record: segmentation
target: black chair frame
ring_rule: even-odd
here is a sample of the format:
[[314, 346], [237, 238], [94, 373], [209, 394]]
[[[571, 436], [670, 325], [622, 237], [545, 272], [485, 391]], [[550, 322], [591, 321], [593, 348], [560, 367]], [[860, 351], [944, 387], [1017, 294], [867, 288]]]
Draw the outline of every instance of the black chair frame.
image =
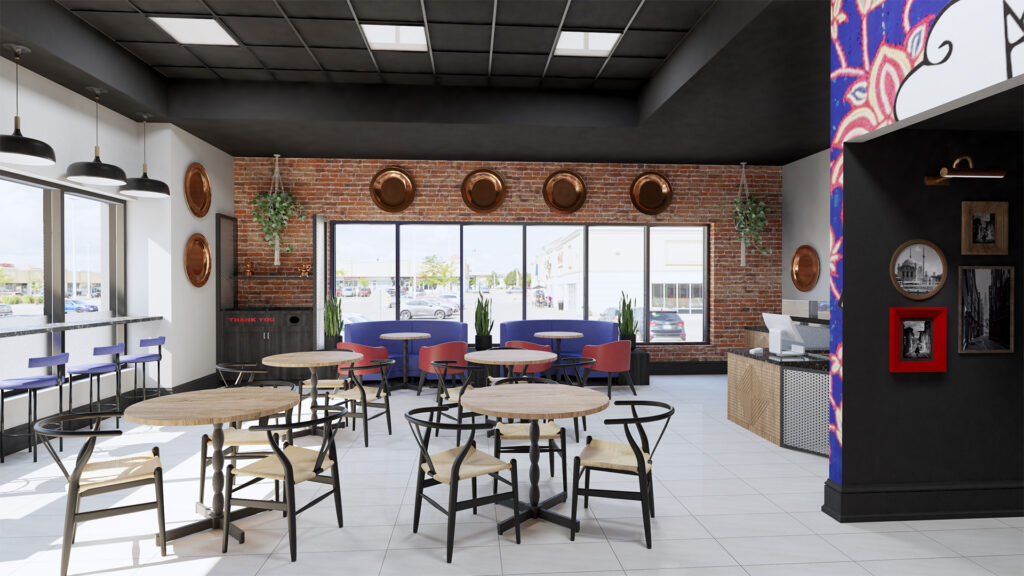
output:
[[[517, 544], [521, 542], [519, 515], [518, 480], [516, 459], [511, 460], [510, 479], [502, 478], [498, 472], [489, 474], [495, 481], [510, 485], [510, 491], [498, 493], [496, 489], [490, 496], [478, 496], [477, 477], [471, 478], [471, 499], [458, 501], [459, 471], [471, 447], [476, 449], [475, 432], [493, 428], [493, 422], [473, 423], [442, 423], [439, 418], [444, 410], [455, 408], [455, 404], [412, 409], [405, 416], [421, 453], [417, 465], [413, 528], [415, 534], [418, 530], [423, 500], [447, 516], [447, 562], [452, 563], [456, 516], [458, 511], [472, 509], [475, 515], [479, 506], [512, 500], [513, 518]], [[429, 452], [431, 430], [445, 430], [468, 431], [469, 435], [466, 444], [456, 443], [463, 448], [452, 463], [447, 508], [433, 498], [424, 494], [424, 490], [445, 483], [435, 479], [436, 469]], [[427, 420], [417, 416], [428, 414]], [[422, 470], [425, 463], [429, 471]]]
[[[343, 527], [343, 517], [337, 454], [332, 423], [346, 415], [343, 410], [336, 410], [326, 416], [301, 422], [254, 426], [250, 430], [265, 431], [271, 449], [280, 462], [285, 474], [283, 485], [284, 501], [280, 501], [277, 496], [280, 481], [275, 480], [275, 497], [273, 501], [234, 498], [234, 492], [251, 486], [265, 479], [258, 476], [234, 487], [234, 465], [229, 465], [226, 470], [226, 481], [222, 553], [227, 553], [231, 506], [235, 505], [261, 509], [282, 511], [287, 518], [291, 561], [296, 561], [297, 554], [296, 516], [330, 496], [333, 496], [339, 528]], [[323, 437], [314, 468], [315, 476], [308, 481], [330, 485], [332, 490], [318, 496], [300, 508], [296, 509], [294, 471], [283, 450], [290, 445], [279, 446], [275, 433], [303, 428], [315, 429], [323, 426]], [[331, 459], [330, 476], [323, 476], [325, 458]]]
[[[474, 382], [474, 374], [483, 372], [486, 367], [479, 365], [458, 365], [455, 361], [447, 360], [439, 360], [431, 362], [436, 371], [438, 378], [437, 384], [436, 399], [437, 407], [448, 405], [455, 408], [456, 416], [446, 412], [438, 412], [439, 422], [441, 416], [459, 422], [465, 417], [470, 417], [475, 424], [475, 414], [465, 414], [461, 404], [461, 397]], [[448, 386], [448, 370], [461, 371], [461, 384], [456, 385], [456, 374], [452, 375], [452, 387]], [[457, 387], [459, 391], [459, 402], [451, 402], [449, 389]], [[461, 430], [456, 430], [456, 443], [461, 445]], [[438, 436], [441, 429], [437, 428], [434, 435]], [[486, 375], [483, 380], [486, 384]]]
[[[563, 384], [581, 387], [585, 386], [586, 380], [581, 376], [580, 371], [581, 367], [586, 373], [594, 363], [596, 359], [581, 357], [567, 357], [563, 356], [556, 360], [551, 369], [554, 375], [561, 374]], [[587, 431], [586, 415], [581, 418], [573, 418], [574, 434], [575, 442], [579, 443], [580, 433], [580, 421], [582, 418], [583, 430]]]
[[[627, 439], [636, 459], [636, 472], [599, 467], [581, 466], [581, 456], [575, 456], [573, 471], [573, 491], [571, 513], [574, 528], [576, 525], [578, 497], [584, 495], [584, 508], [588, 507], [590, 497], [640, 501], [643, 517], [646, 547], [652, 548], [651, 520], [655, 515], [653, 485], [653, 456], [676, 409], [667, 403], [643, 400], [615, 401], [615, 406], [628, 406], [633, 416], [626, 418], [605, 419], [604, 423], [609, 426], [622, 425]], [[639, 490], [635, 492], [619, 490], [590, 489], [590, 474], [592, 470], [638, 476]], [[661, 431], [653, 447], [650, 444], [644, 425], [664, 420]], [[637, 410], [638, 406], [663, 409], [659, 413], [641, 417]], [[575, 529], [570, 527], [570, 540], [575, 540]], [[583, 489], [578, 486], [581, 475], [585, 476]], [[651, 462], [651, 472], [646, 471], [647, 460]], [[594, 438], [588, 436], [587, 442], [588, 446]], [[650, 457], [645, 459], [645, 453]]]
[[[5, 430], [5, 417], [6, 399], [21, 390], [9, 390], [0, 388], [0, 463], [4, 463], [5, 457], [4, 437], [28, 437], [28, 449], [33, 455], [33, 462], [38, 462], [38, 437], [34, 426], [38, 419], [38, 403], [37, 394], [40, 389], [47, 389], [54, 386], [48, 386], [40, 388], [29, 388], [24, 390], [27, 402], [27, 420], [30, 428], [24, 433], [12, 433]], [[64, 414], [63, 401], [63, 388], [65, 380], [64, 365], [57, 365], [58, 382], [56, 386], [58, 390], [58, 414]], [[63, 452], [63, 437], [59, 437], [59, 449]]]
[[[158, 517], [158, 532], [157, 541], [160, 546], [162, 556], [166, 556], [165, 522], [162, 467], [155, 468], [153, 478], [91, 489], [83, 494], [80, 490], [80, 479], [94, 450], [97, 438], [121, 436], [122, 430], [100, 430], [102, 419], [121, 417], [122, 413], [110, 412], [86, 414], [66, 414], [49, 417], [35, 423], [34, 430], [46, 449], [51, 455], [68, 482], [68, 491], [62, 543], [61, 576], [66, 576], [70, 557], [70, 549], [75, 540], [78, 523], [98, 519], [155, 509]], [[142, 486], [153, 484], [155, 488], [155, 501], [82, 512], [80, 508], [82, 497], [95, 495]], [[69, 472], [50, 443], [50, 437], [63, 438], [88, 438], [78, 453], [75, 468]], [[65, 424], [76, 420], [96, 420], [91, 429], [65, 430]], [[159, 456], [159, 449], [155, 446], [152, 450], [153, 456]], [[60, 429], [50, 428], [51, 425], [60, 425]]]
[[[385, 415], [389, 437], [392, 433], [392, 424], [390, 406], [391, 389], [388, 380], [390, 372], [396, 362], [393, 358], [385, 360], [374, 360], [365, 365], [347, 367], [348, 375], [345, 379], [345, 390], [358, 388], [360, 396], [359, 400], [344, 400], [340, 403], [331, 405], [328, 401], [330, 392], [322, 391], [325, 397], [325, 402], [318, 407], [333, 411], [347, 405], [346, 419], [349, 425], [354, 426], [354, 419], [362, 419], [363, 425], [364, 446], [369, 447], [368, 423], [371, 420]], [[368, 397], [360, 375], [355, 375], [356, 370], [379, 369], [381, 376], [381, 384], [377, 389], [376, 394]], [[369, 415], [369, 408], [378, 408], [382, 410], [371, 416]], [[363, 408], [361, 412], [356, 410], [357, 404], [362, 404]]]

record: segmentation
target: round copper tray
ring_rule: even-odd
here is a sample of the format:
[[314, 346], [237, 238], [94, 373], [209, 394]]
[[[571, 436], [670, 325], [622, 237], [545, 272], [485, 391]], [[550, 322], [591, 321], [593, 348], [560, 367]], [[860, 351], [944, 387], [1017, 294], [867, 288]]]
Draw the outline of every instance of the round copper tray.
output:
[[641, 173], [634, 181], [630, 190], [630, 198], [632, 203], [637, 210], [648, 215], [654, 215], [663, 212], [670, 206], [672, 198], [672, 190], [668, 181], [661, 174], [654, 172]]
[[790, 278], [797, 289], [803, 292], [810, 291], [817, 283], [820, 271], [820, 263], [818, 255], [814, 249], [808, 245], [801, 245], [794, 253], [790, 267]]
[[184, 191], [187, 204], [191, 212], [197, 217], [202, 218], [207, 214], [212, 202], [212, 192], [210, 180], [203, 166], [199, 163], [192, 163], [187, 169], [185, 177]]
[[410, 174], [399, 167], [388, 167], [378, 172], [371, 183], [371, 197], [374, 203], [382, 210], [395, 213], [405, 210], [413, 202], [415, 195], [415, 184]]
[[212, 255], [209, 243], [205, 237], [199, 233], [195, 233], [188, 240], [186, 244], [184, 256], [184, 264], [187, 277], [192, 284], [197, 287], [201, 287], [205, 285], [209, 278], [212, 266]]
[[506, 191], [502, 177], [496, 171], [481, 169], [470, 173], [465, 178], [462, 184], [462, 197], [466, 205], [471, 209], [479, 213], [487, 213], [495, 210], [500, 207], [506, 197]]
[[547, 178], [542, 192], [545, 202], [553, 209], [565, 213], [571, 213], [580, 209], [586, 200], [587, 191], [585, 184], [580, 176], [574, 172], [567, 170], [561, 170], [553, 173]]

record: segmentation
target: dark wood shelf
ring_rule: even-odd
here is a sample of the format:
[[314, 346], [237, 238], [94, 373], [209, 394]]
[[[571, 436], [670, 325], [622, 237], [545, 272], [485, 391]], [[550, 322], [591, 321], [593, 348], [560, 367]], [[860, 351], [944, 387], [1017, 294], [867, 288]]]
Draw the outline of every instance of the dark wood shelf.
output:
[[311, 280], [315, 278], [311, 275], [309, 276], [293, 275], [248, 275], [250, 276], [242, 275], [232, 275], [231, 278], [236, 279], [304, 279]]

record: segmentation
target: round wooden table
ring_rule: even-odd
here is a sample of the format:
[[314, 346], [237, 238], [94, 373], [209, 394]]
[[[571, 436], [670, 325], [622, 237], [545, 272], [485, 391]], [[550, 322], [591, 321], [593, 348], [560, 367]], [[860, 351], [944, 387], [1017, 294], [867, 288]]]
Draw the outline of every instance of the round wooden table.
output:
[[410, 340], [427, 339], [431, 337], [432, 334], [420, 332], [397, 332], [393, 333], [385, 333], [378, 335], [381, 340], [399, 340], [403, 341], [403, 369], [402, 384], [403, 388], [408, 386], [408, 346]]
[[[361, 361], [364, 356], [360, 353], [343, 350], [326, 350], [322, 351], [310, 351], [279, 354], [266, 357], [262, 359], [262, 363], [268, 366], [287, 368], [308, 368], [311, 374], [310, 383], [312, 389], [311, 396], [311, 408], [314, 413], [317, 405], [318, 367], [335, 366]], [[302, 382], [298, 387], [300, 400], [302, 392]]]
[[542, 331], [534, 334], [534, 338], [550, 339], [555, 342], [556, 355], [561, 359], [561, 341], [564, 339], [575, 339], [584, 337], [583, 333], [568, 331]]
[[[499, 418], [510, 418], [530, 421], [529, 434], [530, 486], [528, 503], [520, 503], [520, 519], [538, 518], [571, 528], [571, 519], [548, 509], [567, 500], [566, 492], [561, 492], [540, 502], [539, 480], [540, 476], [539, 459], [539, 422], [544, 420], [583, 417], [606, 409], [610, 404], [607, 396], [594, 390], [555, 384], [529, 384], [525, 383], [470, 389], [462, 396], [460, 402], [464, 410]], [[499, 531], [503, 532], [514, 525], [514, 519], [510, 518], [499, 524]]]
[[[223, 489], [224, 485], [223, 462], [223, 424], [267, 417], [289, 410], [298, 404], [300, 399], [290, 391], [267, 388], [239, 387], [186, 392], [145, 400], [128, 407], [123, 414], [126, 420], [138, 424], [158, 426], [186, 426], [213, 425], [212, 443], [213, 493], [212, 507], [207, 508], [201, 501], [197, 505], [197, 511], [207, 517], [203, 520], [166, 531], [166, 539], [170, 541], [205, 530], [222, 528], [224, 509]], [[246, 508], [232, 512], [232, 520], [247, 517], [263, 510], [254, 508]], [[233, 522], [230, 527], [230, 534], [240, 542], [244, 542], [244, 532]]]

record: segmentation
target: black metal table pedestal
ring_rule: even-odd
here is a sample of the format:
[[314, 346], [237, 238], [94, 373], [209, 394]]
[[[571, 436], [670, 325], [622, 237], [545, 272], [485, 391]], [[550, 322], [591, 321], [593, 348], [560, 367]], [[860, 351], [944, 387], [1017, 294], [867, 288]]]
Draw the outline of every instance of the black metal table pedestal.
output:
[[[540, 502], [539, 481], [540, 477], [539, 456], [540, 458], [539, 443], [540, 432], [538, 420], [531, 420], [529, 431], [530, 448], [529, 453], [530, 466], [529, 475], [530, 484], [529, 495], [529, 502], [519, 502], [519, 521], [535, 518], [558, 524], [567, 528], [572, 527], [577, 531], [579, 530], [579, 522], [573, 527], [572, 523], [571, 518], [549, 510], [551, 508], [566, 501], [568, 496], [565, 492], [561, 492]], [[498, 525], [498, 531], [501, 535], [507, 530], [514, 527], [515, 517], [511, 517], [502, 521]], [[500, 504], [512, 507], [509, 502], [505, 501]]]

